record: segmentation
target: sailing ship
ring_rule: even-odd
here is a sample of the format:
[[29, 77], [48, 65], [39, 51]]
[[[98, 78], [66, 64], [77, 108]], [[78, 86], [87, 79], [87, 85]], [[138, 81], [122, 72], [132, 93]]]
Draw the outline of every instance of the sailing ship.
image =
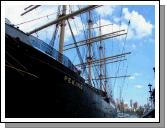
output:
[[[68, 14], [66, 13], [67, 5], [59, 6], [59, 12], [56, 19], [37, 28], [27, 33], [23, 32], [6, 20], [5, 27], [5, 117], [8, 118], [102, 118], [104, 117], [113, 118], [117, 116], [116, 106], [113, 98], [111, 94], [107, 92], [107, 80], [111, 78], [124, 78], [129, 76], [127, 75], [114, 77], [106, 77], [106, 64], [117, 62], [119, 62], [128, 55], [131, 53], [129, 52], [118, 54], [108, 57], [105, 56], [105, 46], [101, 41], [108, 39], [121, 36], [127, 34], [126, 30], [120, 30], [106, 34], [101, 35], [101, 29], [103, 25], [99, 25], [99, 36], [92, 37], [93, 21], [91, 17], [91, 11], [96, 8], [99, 8], [99, 5], [89, 5], [72, 12]], [[87, 22], [88, 28], [87, 39], [81, 41], [77, 41], [74, 34], [71, 26], [69, 20], [74, 17], [87, 12]], [[33, 34], [52, 25], [56, 27], [51, 40], [49, 44], [48, 44], [32, 35]], [[76, 49], [80, 64], [74, 65], [68, 57], [63, 54], [64, 51], [70, 50], [71, 49]], [[68, 24], [73, 41], [73, 44], [64, 45], [65, 28]], [[99, 55], [100, 59], [93, 59], [92, 45], [97, 42], [99, 46]], [[60, 28], [59, 50], [55, 49], [54, 46], [55, 37], [58, 31]], [[40, 8], [40, 5], [29, 5], [25, 10], [24, 15], [37, 8]], [[80, 52], [80, 46], [86, 46], [87, 50], [86, 59], [83, 59]], [[92, 67], [99, 67], [100, 72], [97, 77], [92, 76]], [[99, 82], [99, 87], [93, 82], [95, 81]]]

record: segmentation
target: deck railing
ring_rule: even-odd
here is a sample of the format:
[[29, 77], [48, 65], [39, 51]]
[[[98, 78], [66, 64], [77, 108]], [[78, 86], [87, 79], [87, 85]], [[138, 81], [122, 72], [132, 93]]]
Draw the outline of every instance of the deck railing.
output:
[[31, 41], [31, 45], [35, 48], [43, 52], [53, 58], [61, 63], [75, 72], [78, 72], [77, 68], [75, 67], [69, 59], [69, 58], [59, 52], [54, 48], [48, 45], [48, 44], [41, 40], [31, 35], [29, 36]]
[[32, 35], [28, 35], [22, 31], [15, 27], [11, 25], [7, 24], [5, 24], [5, 33], [14, 38], [19, 38], [22, 42], [31, 46], [48, 55], [54, 59], [61, 63], [70, 69], [75, 72], [78, 72], [78, 70], [72, 63], [69, 59], [69, 58], [64, 55], [60, 53], [54, 48], [50, 46], [46, 43], [38, 38]]

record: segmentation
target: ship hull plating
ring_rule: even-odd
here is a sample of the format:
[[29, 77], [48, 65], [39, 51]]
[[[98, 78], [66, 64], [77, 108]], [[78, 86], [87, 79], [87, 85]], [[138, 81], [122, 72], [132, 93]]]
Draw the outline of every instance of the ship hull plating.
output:
[[85, 83], [83, 78], [76, 73], [60, 63], [51, 57], [24, 43], [17, 39], [11, 37], [6, 34], [5, 39], [5, 117], [8, 118], [73, 118], [77, 117], [82, 118], [87, 118], [116, 117], [116, 110], [109, 103], [104, 100], [105, 98], [98, 94], [90, 87]]

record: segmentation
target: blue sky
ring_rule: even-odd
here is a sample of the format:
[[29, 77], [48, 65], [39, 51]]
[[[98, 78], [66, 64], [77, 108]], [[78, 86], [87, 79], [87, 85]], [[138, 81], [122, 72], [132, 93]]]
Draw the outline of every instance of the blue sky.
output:
[[[154, 78], [154, 76], [152, 68], [154, 67], [155, 61], [155, 56], [154, 58], [155, 52], [155, 44], [154, 40], [155, 36], [154, 37], [155, 31], [154, 27], [155, 21], [155, 19], [154, 6], [141, 6], [137, 5], [139, 6], [123, 6], [123, 8], [128, 8], [129, 12], [136, 12], [144, 18], [146, 22], [149, 22], [153, 26], [150, 33], [140, 38], [128, 38], [126, 46], [127, 46], [127, 50], [131, 50], [132, 52], [128, 60], [128, 73], [132, 75], [132, 77], [126, 80], [127, 85], [124, 86], [123, 95], [124, 100], [125, 98], [125, 102], [128, 102], [129, 104], [129, 100], [132, 99], [133, 101], [137, 101], [142, 105], [146, 103], [147, 102], [148, 94], [148, 83], [152, 83]], [[138, 22], [137, 24], [143, 24], [139, 22]], [[130, 27], [128, 28], [131, 28], [131, 24]], [[137, 34], [140, 35], [140, 33]]]
[[[107, 71], [108, 76], [115, 76], [118, 71], [118, 65], [120, 68], [118, 75], [125, 75], [127, 69], [127, 73], [132, 77], [124, 79], [120, 79], [115, 81], [115, 79], [108, 81], [108, 91], [112, 89], [114, 98], [119, 98], [120, 94], [120, 89], [122, 89], [122, 96], [125, 102], [129, 104], [130, 100], [137, 101], [140, 105], [144, 105], [147, 101], [148, 96], [148, 84], [153, 83], [154, 79], [154, 74], [152, 69], [155, 65], [155, 44], [159, 44], [155, 42], [155, 11], [154, 6], [148, 5], [121, 5], [119, 6], [104, 6], [100, 8], [93, 11], [94, 22], [94, 27], [98, 26], [98, 17], [101, 16], [101, 25], [111, 24], [112, 22], [113, 25], [102, 28], [102, 33], [104, 34], [121, 29], [119, 28], [128, 30], [127, 38], [125, 44], [125, 48], [124, 52], [131, 52], [133, 53], [127, 56], [127, 60], [120, 63], [111, 64], [107, 65]], [[30, 20], [48, 14], [55, 13], [55, 6], [44, 6], [38, 9], [34, 12], [22, 17], [20, 17], [21, 12], [22, 13], [25, 6], [7, 6], [5, 11], [6, 18], [8, 18], [13, 24], [17, 24], [27, 20]], [[120, 54], [124, 45], [125, 35], [120, 37], [107, 40], [104, 43], [106, 47], [106, 56], [110, 56]], [[86, 27], [86, 23], [85, 21], [82, 26], [80, 17], [76, 17], [74, 22], [70, 20], [77, 42], [80, 39], [84, 39], [83, 34], [83, 25]], [[34, 23], [27, 23], [29, 24], [19, 26], [22, 31], [28, 32], [33, 28], [41, 25], [46, 22], [52, 21], [55, 17], [55, 14], [49, 17], [39, 21], [35, 21]], [[52, 35], [54, 27], [52, 26], [46, 29], [45, 29], [38, 33], [39, 38], [43, 40], [48, 43]], [[79, 62], [76, 52], [73, 50], [64, 53], [76, 64]], [[66, 30], [65, 45], [73, 42], [68, 26]], [[80, 48], [82, 56], [84, 54], [84, 47]], [[97, 35], [97, 30], [94, 30], [94, 36]], [[86, 14], [82, 14], [84, 20], [85, 18]], [[55, 48], [57, 48], [59, 44], [55, 44]], [[128, 22], [130, 19], [130, 24], [128, 27]], [[74, 5], [72, 8], [77, 9]], [[120, 20], [122, 26], [120, 26]], [[38, 36], [35, 33], [34, 36]], [[97, 52], [97, 47], [95, 51]], [[77, 29], [74, 27], [77, 26]]]

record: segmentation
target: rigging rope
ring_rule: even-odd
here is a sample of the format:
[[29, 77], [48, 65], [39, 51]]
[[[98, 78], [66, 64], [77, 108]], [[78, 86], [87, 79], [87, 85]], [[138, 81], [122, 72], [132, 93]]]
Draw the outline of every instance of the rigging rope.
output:
[[82, 65], [83, 69], [83, 74], [85, 72], [87, 75], [86, 66], [85, 64], [82, 63], [84, 63], [79, 49], [77, 43], [76, 45], [76, 40], [74, 34], [73, 34], [71, 26], [68, 19], [67, 20], [69, 26], [70, 32], [71, 30], [72, 38], [73, 38], [76, 49], [80, 62], [83, 66]]
[[[50, 42], [49, 45], [54, 48], [54, 45], [57, 34], [59, 28], [59, 24], [58, 22], [55, 26], [55, 28]], [[58, 9], [57, 16], [58, 18], [60, 14], [60, 10], [61, 6], [59, 4]]]
[[13, 26], [17, 26], [28, 23], [41, 19], [49, 16], [57, 14], [57, 13], [58, 12], [54, 13], [40, 17], [33, 19], [23, 22], [20, 23]]
[[[122, 54], [124, 52], [125, 48], [126, 41], [129, 28], [131, 16], [128, 23], [127, 31], [124, 41], [123, 49], [122, 50]], [[120, 67], [120, 63], [122, 62], [119, 62], [118, 68], [116, 74], [117, 75], [118, 75]], [[115, 88], [116, 80], [115, 78], [113, 87]], [[122, 18], [122, 14], [121, 12], [121, 16]], [[122, 12], [122, 9], [121, 10]], [[120, 23], [121, 25], [121, 22]], [[110, 93], [111, 95], [111, 92]]]

